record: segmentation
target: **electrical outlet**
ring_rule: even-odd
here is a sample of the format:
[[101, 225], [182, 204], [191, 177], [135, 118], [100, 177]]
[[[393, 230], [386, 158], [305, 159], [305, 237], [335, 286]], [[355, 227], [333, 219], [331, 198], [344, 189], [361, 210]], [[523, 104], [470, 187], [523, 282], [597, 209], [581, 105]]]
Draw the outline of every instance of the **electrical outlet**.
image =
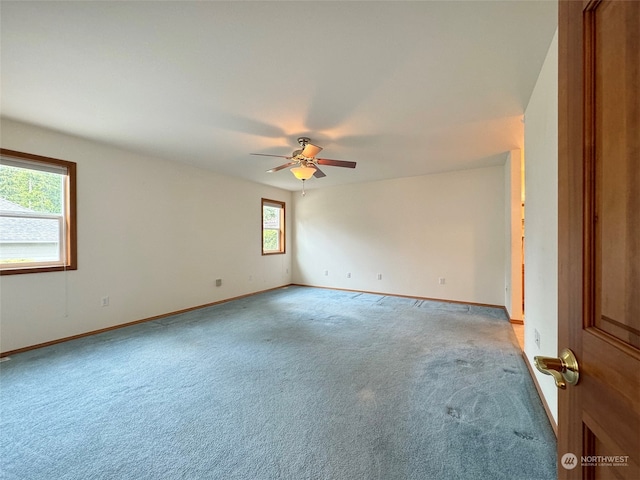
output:
[[382, 274], [380, 273], [377, 274], [377, 279], [380, 280], [382, 280]]
[[216, 279], [215, 282], [216, 287], [220, 287], [222, 284], [222, 279]]
[[446, 281], [447, 280], [443, 277], [439, 277], [438, 281], [439, 285], [445, 285]]
[[109, 306], [109, 296], [105, 296], [101, 298], [101, 305], [102, 307], [106, 307]]
[[537, 344], [538, 349], [540, 349], [540, 334], [537, 329], [534, 329], [534, 339], [536, 346]]
[[329, 275], [329, 271], [327, 270], [325, 270], [324, 273], [325, 276], [328, 276]]
[[348, 272], [346, 275], [347, 278], [351, 278], [351, 272]]

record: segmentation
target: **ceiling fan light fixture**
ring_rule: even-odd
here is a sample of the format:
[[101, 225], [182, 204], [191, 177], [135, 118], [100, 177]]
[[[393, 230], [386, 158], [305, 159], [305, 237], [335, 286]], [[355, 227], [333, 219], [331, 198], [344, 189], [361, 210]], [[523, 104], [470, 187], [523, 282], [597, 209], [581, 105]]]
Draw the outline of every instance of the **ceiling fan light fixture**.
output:
[[313, 176], [316, 171], [316, 168], [311, 166], [299, 166], [290, 169], [293, 174], [297, 179], [302, 180], [307, 180]]

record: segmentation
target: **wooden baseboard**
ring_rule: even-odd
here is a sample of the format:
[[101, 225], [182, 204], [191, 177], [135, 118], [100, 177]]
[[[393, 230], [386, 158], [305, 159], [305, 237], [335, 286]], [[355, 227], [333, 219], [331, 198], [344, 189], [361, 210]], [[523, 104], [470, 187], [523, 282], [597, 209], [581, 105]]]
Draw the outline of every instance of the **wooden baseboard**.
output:
[[509, 320], [511, 324], [524, 325], [524, 321], [523, 320], [515, 319], [510, 318]]
[[205, 304], [187, 308], [138, 320], [96, 330], [91, 331], [38, 344], [8, 351], [4, 352], [0, 352], [0, 358], [2, 358], [21, 353], [73, 340], [98, 334], [131, 326], [156, 320], [196, 310], [213, 306], [270, 291], [288, 287], [293, 284], [289, 284], [225, 299]]
[[526, 365], [530, 375], [533, 381], [534, 385], [542, 403], [552, 428], [557, 438], [558, 432], [558, 427], [556, 422], [546, 401], [531, 365], [524, 351], [522, 353], [523, 359]]
[[[333, 287], [321, 286], [306, 284], [293, 283], [292, 286], [297, 286], [326, 289], [351, 292], [371, 294], [420, 300], [435, 301], [448, 303], [469, 305], [476, 306], [494, 308], [502, 309], [506, 311], [504, 306], [500, 305], [488, 304], [465, 301], [452, 300], [439, 298], [426, 297], [407, 295], [397, 294], [375, 291], [369, 291], [353, 289], [349, 289]], [[508, 313], [506, 318], [509, 318]]]

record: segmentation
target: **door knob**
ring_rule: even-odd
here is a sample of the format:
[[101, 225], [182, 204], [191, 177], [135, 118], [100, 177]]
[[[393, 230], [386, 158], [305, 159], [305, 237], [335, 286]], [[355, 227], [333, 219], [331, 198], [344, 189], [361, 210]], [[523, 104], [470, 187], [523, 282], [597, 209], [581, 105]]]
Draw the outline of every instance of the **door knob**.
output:
[[539, 356], [534, 357], [534, 363], [537, 369], [541, 372], [548, 375], [552, 375], [555, 381], [556, 386], [561, 389], [565, 389], [568, 382], [571, 385], [577, 385], [579, 378], [579, 369], [577, 360], [572, 351], [568, 349], [563, 349], [559, 358]]

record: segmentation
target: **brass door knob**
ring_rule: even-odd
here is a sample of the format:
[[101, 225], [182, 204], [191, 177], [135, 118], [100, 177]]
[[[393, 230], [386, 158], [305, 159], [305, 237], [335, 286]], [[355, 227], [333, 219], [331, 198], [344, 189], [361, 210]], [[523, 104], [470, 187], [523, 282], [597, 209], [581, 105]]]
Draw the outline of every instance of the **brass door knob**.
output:
[[572, 351], [568, 349], [563, 349], [559, 358], [539, 356], [534, 357], [534, 364], [539, 371], [545, 374], [553, 376], [557, 387], [561, 389], [566, 389], [566, 383], [573, 385], [577, 385], [579, 378], [579, 369], [577, 360]]

